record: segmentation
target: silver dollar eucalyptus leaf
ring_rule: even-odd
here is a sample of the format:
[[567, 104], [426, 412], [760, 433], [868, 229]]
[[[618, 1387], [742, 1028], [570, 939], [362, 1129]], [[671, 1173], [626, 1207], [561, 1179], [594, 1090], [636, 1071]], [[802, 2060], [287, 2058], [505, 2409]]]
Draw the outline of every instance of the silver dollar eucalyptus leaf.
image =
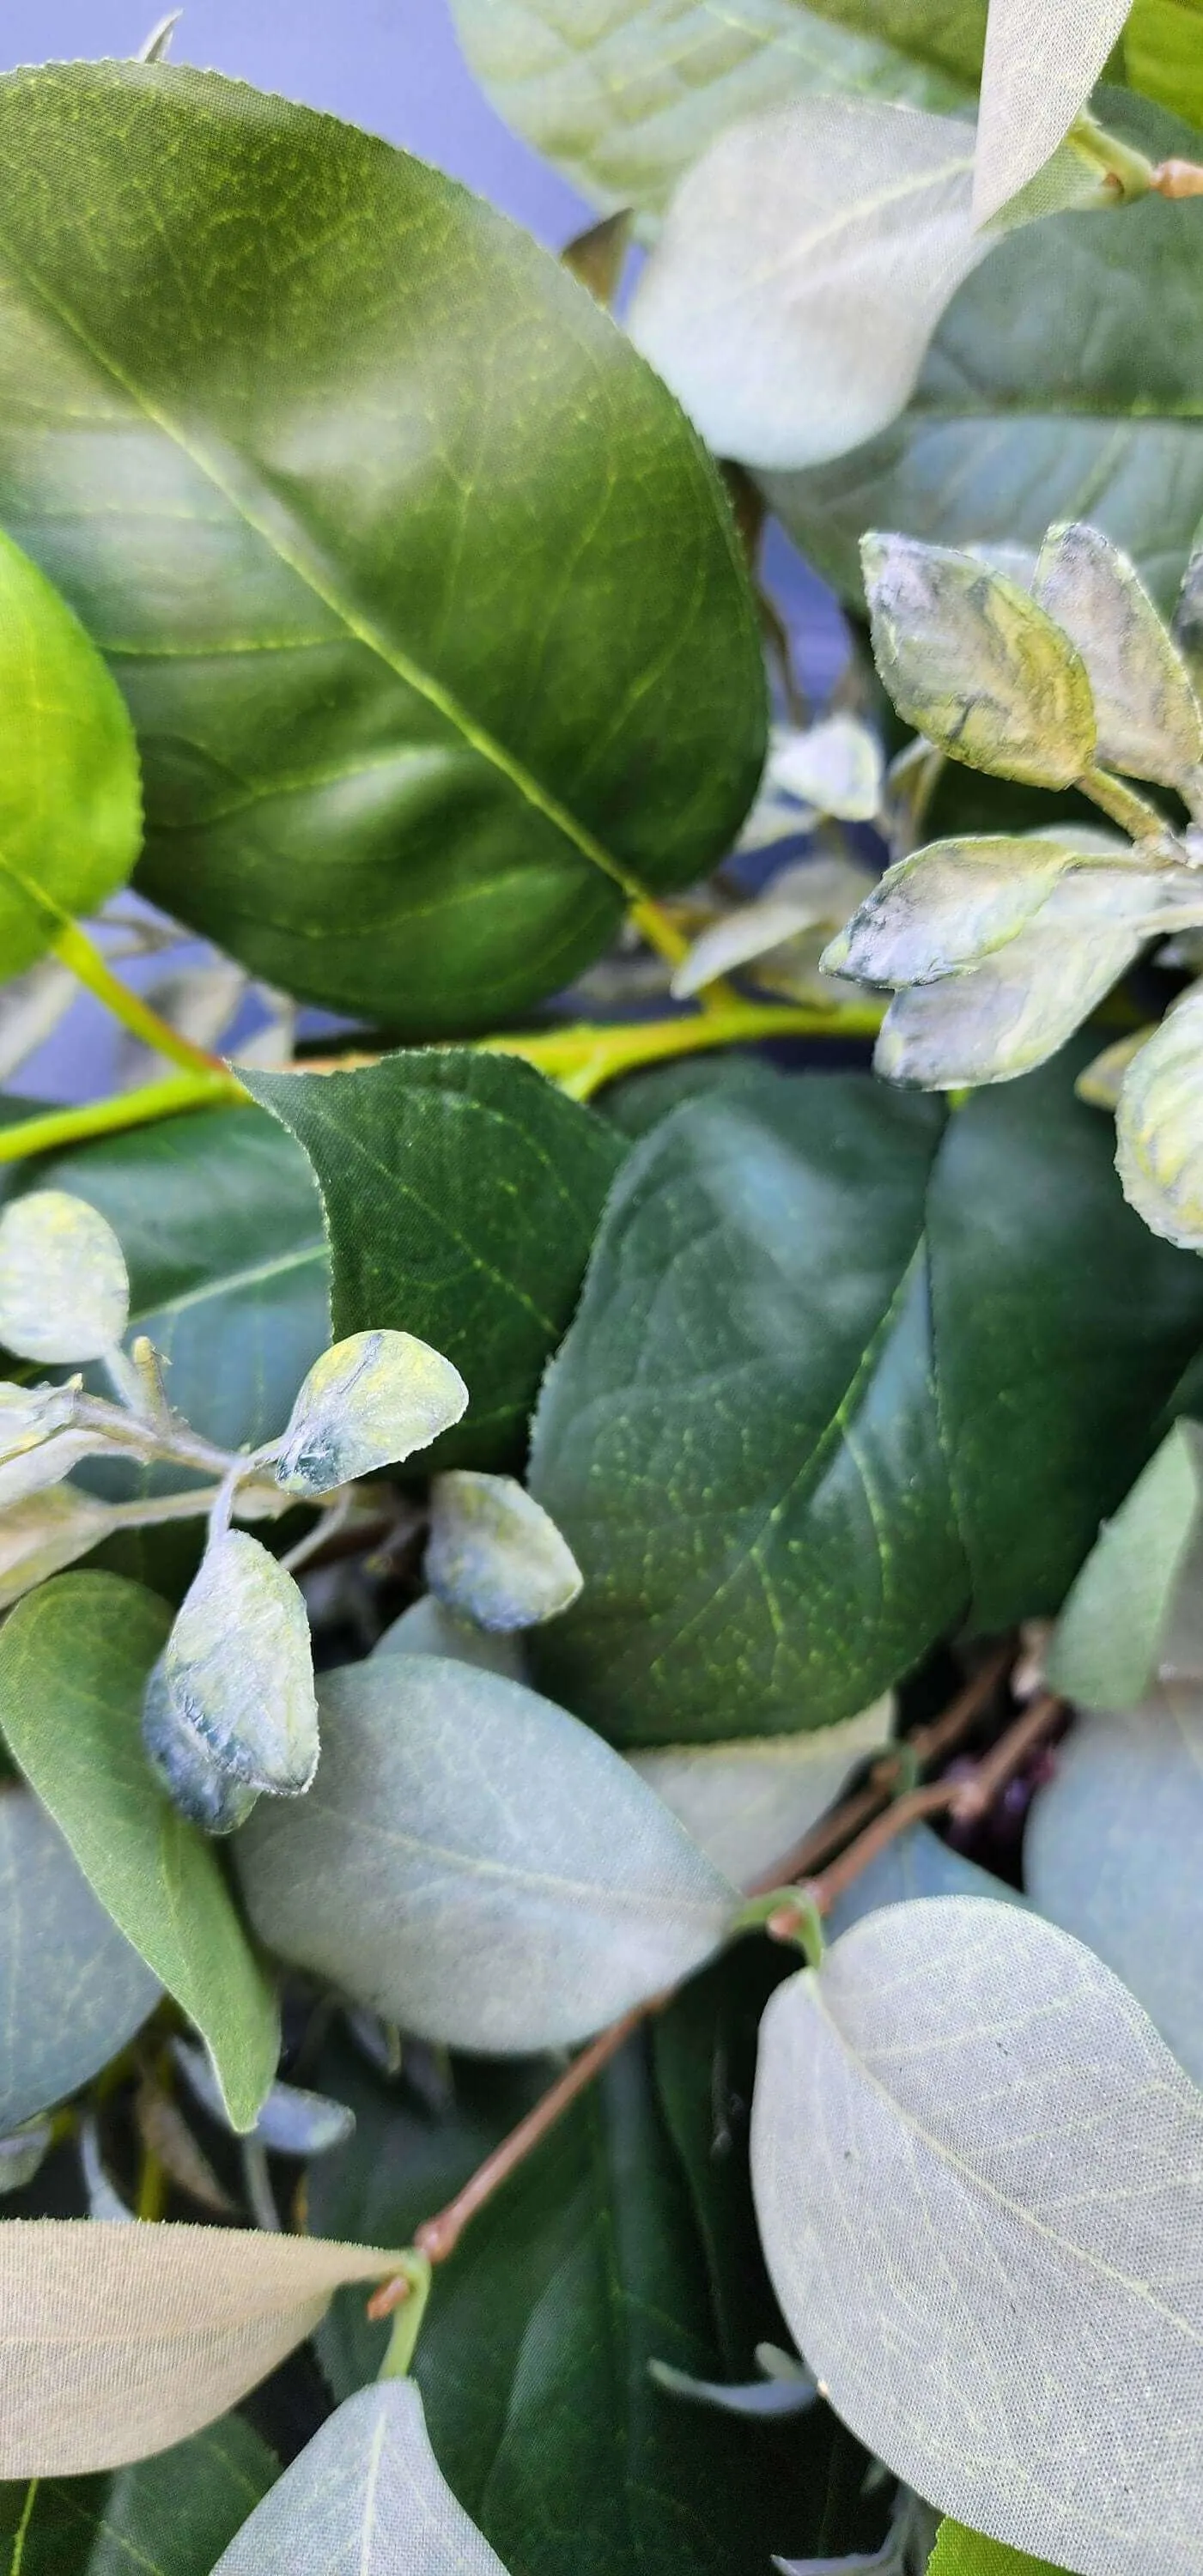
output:
[[431, 1489], [430, 1534], [424, 1569], [430, 1589], [446, 1606], [491, 1631], [513, 1631], [543, 1623], [566, 1609], [581, 1591], [582, 1577], [574, 1556], [551, 1518], [513, 1478], [465, 1470], [436, 1476]]
[[460, 1419], [468, 1404], [468, 1390], [455, 1367], [428, 1344], [404, 1332], [380, 1330], [359, 1333], [330, 1347], [311, 1368], [296, 1399], [275, 1470], [277, 1481], [288, 1491], [313, 1497], [413, 1455]]
[[0, 1343], [19, 1356], [47, 1363], [82, 1361], [104, 1357], [119, 1345], [128, 1320], [129, 1284], [120, 1244], [106, 1220], [83, 1200], [60, 1190], [42, 1190], [11, 1201], [0, 1216]]
[[1182, 1419], [1176, 1423], [1100, 1537], [1073, 1585], [1046, 1657], [1046, 1677], [1051, 1688], [1090, 1707], [1123, 1711], [1142, 1700], [1157, 1678], [1203, 1677], [1203, 1427]]
[[1034, 597], [1078, 647], [1089, 677], [1097, 719], [1099, 758], [1124, 771], [1175, 788], [1192, 781], [1203, 757], [1203, 716], [1184, 662], [1128, 557], [1097, 530], [1079, 522], [1050, 528], [1039, 557], [1033, 587]]
[[303, 1599], [292, 1578], [257, 1540], [233, 1530], [212, 1543], [178, 1614], [147, 1696], [147, 1723], [163, 1743], [174, 1725], [237, 1784], [250, 1791], [295, 1796], [310, 1786], [318, 1760], [318, 1734], [309, 1627]]
[[[349, 2107], [329, 2097], [279, 2081], [272, 2085], [249, 2135], [273, 2152], [304, 2158], [324, 2154], [345, 2143], [355, 2130], [355, 2114]], [[199, 2105], [217, 2122], [227, 2129], [231, 2126], [207, 2051], [179, 2036], [172, 2041], [172, 2054]]]
[[1124, 1194], [1153, 1231], [1190, 1250], [1203, 1251], [1203, 989], [1187, 991], [1135, 1055], [1122, 1084], [1117, 1113], [1117, 1166]]
[[1035, 1068], [1058, 1050], [1110, 990], [1139, 952], [1143, 935], [1121, 926], [1091, 923], [1059, 936], [1039, 926], [1027, 929], [979, 965], [939, 981], [902, 990], [892, 1001], [877, 1041], [873, 1064], [886, 1079], [920, 1088], [944, 1090], [1009, 1080]]
[[31, 1790], [7, 1784], [0, 1794], [0, 2128], [9, 2132], [74, 2093], [124, 2048], [154, 2008], [162, 1990], [157, 1979], [119, 1931], [88, 1882], [60, 1832]]
[[871, 533], [861, 543], [877, 668], [899, 711], [918, 731], [971, 767], [1043, 787], [1068, 787], [1088, 769], [1094, 761], [1096, 728], [1089, 680], [1079, 651], [1023, 589], [970, 555], [902, 537]]
[[447, 1657], [521, 1682], [527, 1680], [527, 1660], [520, 1632], [490, 1632], [445, 1607], [434, 1594], [427, 1594], [412, 1604], [387, 1629], [371, 1650], [375, 1658], [398, 1654], [432, 1654]]
[[431, 2450], [418, 2388], [410, 2378], [392, 2378], [363, 2389], [340, 2406], [260, 2503], [218, 2562], [212, 2576], [333, 2576], [336, 2569], [357, 2576], [507, 2576], [501, 2562], [451, 2493]]
[[328, 1675], [322, 1682], [324, 1753], [314, 1786], [302, 1802], [260, 1805], [234, 1847], [251, 1920], [267, 1946], [419, 2038], [494, 2054], [525, 2053], [582, 2039], [710, 1957], [739, 1910], [740, 1899], [663, 1804], [594, 1731], [518, 1683], [429, 1656], [393, 1656]]

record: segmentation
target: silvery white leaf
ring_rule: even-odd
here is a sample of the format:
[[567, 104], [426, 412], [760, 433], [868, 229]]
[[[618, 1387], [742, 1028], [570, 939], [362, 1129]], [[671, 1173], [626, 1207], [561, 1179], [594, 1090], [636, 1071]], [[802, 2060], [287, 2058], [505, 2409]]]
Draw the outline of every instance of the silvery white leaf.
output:
[[769, 2377], [749, 2383], [729, 2384], [704, 2381], [655, 2358], [648, 2365], [653, 2382], [667, 2393], [687, 2401], [744, 2417], [763, 2420], [777, 2420], [808, 2412], [818, 2396], [817, 2384], [805, 2372], [790, 2378]]
[[936, 842], [895, 863], [867, 895], [854, 919], [825, 952], [824, 967], [878, 985], [899, 987], [935, 981], [974, 966], [1030, 928], [1060, 934], [1125, 925], [1142, 941], [1166, 918], [1203, 919], [1203, 879], [1190, 867], [1168, 864], [1138, 864], [1127, 847], [1119, 855], [1084, 853], [1043, 833], [1025, 837], [989, 836]]
[[874, 435], [905, 407], [933, 329], [951, 296], [991, 246], [973, 234], [970, 217], [973, 134], [963, 123], [876, 101], [811, 96], [728, 126], [680, 182], [636, 289], [629, 320], [634, 343], [666, 379], [714, 452], [761, 468], [803, 468], [842, 453]]
[[676, 998], [689, 998], [711, 980], [753, 960], [765, 961], [777, 952], [783, 956], [802, 933], [837, 927], [867, 894], [874, 881], [872, 872], [842, 858], [819, 857], [782, 870], [763, 895], [719, 918], [704, 930], [672, 977], [671, 990]]
[[47, 1489], [0, 1509], [0, 1610], [7, 1609], [24, 1594], [91, 1551], [113, 1531], [111, 1514], [99, 1503], [67, 1483]]
[[572, 1553], [552, 1519], [512, 1477], [458, 1469], [434, 1478], [430, 1499], [430, 1536], [423, 1566], [430, 1589], [444, 1605], [491, 1631], [509, 1631], [541, 1624], [565, 1610], [581, 1591], [582, 1577]]
[[450, 1610], [431, 1593], [417, 1600], [393, 1622], [372, 1648], [374, 1658], [396, 1654], [437, 1654], [522, 1682], [527, 1679], [526, 1652], [519, 1632], [490, 1632]]
[[0, 1084], [6, 1082], [53, 1033], [79, 995], [79, 983], [69, 969], [52, 959], [44, 959], [5, 985], [0, 1010]]
[[83, 1200], [58, 1190], [40, 1190], [10, 1201], [0, 1215], [0, 1343], [21, 1357], [52, 1363], [99, 1359], [119, 1345], [128, 1319], [129, 1285], [120, 1243], [106, 1220]]
[[312, 1497], [412, 1456], [460, 1419], [468, 1404], [468, 1391], [454, 1365], [426, 1343], [404, 1332], [377, 1330], [357, 1334], [330, 1347], [311, 1368], [297, 1396], [275, 1468], [276, 1480], [288, 1491]]
[[893, 1699], [889, 1693], [867, 1710], [841, 1723], [797, 1735], [652, 1749], [629, 1755], [632, 1767], [680, 1819], [693, 1839], [730, 1881], [744, 1888], [767, 1876], [785, 1860], [840, 1792], [853, 1766], [884, 1745], [892, 1731]]
[[89, 2108], [80, 2121], [78, 2136], [80, 2161], [90, 2217], [93, 2221], [134, 2223], [134, 2213], [113, 2186], [105, 2167], [101, 2151], [98, 2125], [95, 2113]]
[[881, 743], [865, 724], [850, 715], [838, 713], [809, 728], [775, 728], [771, 739], [767, 775], [771, 784], [823, 815], [846, 821], [872, 821], [880, 810], [884, 781], [884, 764]]
[[824, 1927], [833, 1941], [864, 1916], [893, 1905], [939, 1896], [973, 1896], [1021, 1906], [1025, 1901], [1018, 1891], [954, 1850], [925, 1823], [919, 1822], [894, 1840], [872, 1860], [834, 1905]]
[[294, 1581], [261, 1544], [242, 1531], [228, 1531], [211, 1544], [178, 1613], [153, 1685], [154, 1723], [161, 1728], [173, 1719], [218, 1766], [248, 1790], [295, 1796], [309, 1787], [318, 1761], [318, 1733], [309, 1627], [303, 1599]]
[[398, 1655], [361, 1664], [322, 1679], [323, 1753], [315, 1783], [304, 1801], [261, 1804], [234, 1846], [248, 1909], [260, 1938], [283, 1959], [313, 1972], [419, 2038], [493, 2054], [524, 2053], [575, 2042], [700, 1965], [720, 1943], [741, 1901], [663, 1804], [597, 1734], [537, 1694], [501, 1677], [427, 1655]]
[[903, 537], [868, 533], [861, 544], [877, 669], [899, 712], [918, 731], [971, 767], [1041, 787], [1068, 787], [1093, 765], [1096, 743], [1094, 708], [1086, 669], [1076, 648], [1026, 591], [965, 553]]
[[1033, 595], [1076, 644], [1087, 669], [1097, 717], [1099, 759], [1140, 778], [1177, 788], [1192, 778], [1203, 758], [1203, 718], [1184, 662], [1130, 560], [1100, 532], [1079, 522], [1050, 527], [1037, 564]]
[[1190, 1250], [1203, 1250], [1203, 987], [1193, 987], [1177, 1002], [1135, 1055], [1122, 1084], [1117, 1111], [1117, 1168], [1125, 1195], [1153, 1231]]
[[991, 0], [983, 71], [973, 201], [974, 220], [981, 225], [996, 215], [1049, 162], [1087, 101], [1125, 24], [1132, 0], [1072, 0], [1072, 6], [1047, 5], [1047, 0]]
[[[283, 2082], [276, 2082], [267, 2095], [250, 2136], [270, 2151], [305, 2158], [326, 2153], [346, 2142], [356, 2129], [355, 2114], [349, 2107], [326, 2096]], [[200, 2106], [223, 2128], [231, 2127], [207, 2052], [192, 2041], [177, 2037], [172, 2042], [173, 2057]]]
[[1045, 1664], [1050, 1688], [1094, 1708], [1123, 1711], [1142, 1700], [1160, 1673], [1172, 1678], [1203, 1677], [1203, 1427], [1179, 1419], [1101, 1534], [1077, 1577], [1063, 1609]]
[[53, 2141], [52, 2123], [40, 2120], [35, 2121], [13, 2134], [0, 2138], [0, 2197], [23, 2189], [36, 2176]]
[[892, 1000], [875, 1048], [874, 1067], [886, 1078], [920, 1088], [944, 1090], [1014, 1079], [1052, 1056], [1111, 989], [1138, 953], [1143, 939], [1128, 928], [1104, 924], [1058, 935], [1039, 926], [1025, 930], [981, 964], [935, 983], [907, 988]]
[[362, 2389], [338, 2408], [255, 2509], [215, 2567], [212, 2576], [335, 2576], [335, 2570], [353, 2576], [507, 2576], [502, 2564], [452, 2494], [437, 2465], [426, 2430], [420, 2395], [411, 2378], [391, 2378]]
[[1203, 2101], [1121, 1981], [1087, 1948], [1021, 1907], [942, 1897], [893, 1907], [857, 1923], [811, 1971], [776, 1989], [763, 2021], [752, 2125], [753, 2185], [765, 2254], [790, 2330], [846, 2423], [906, 2484], [973, 2528], [1086, 2576], [1195, 2576], [1203, 2463]]

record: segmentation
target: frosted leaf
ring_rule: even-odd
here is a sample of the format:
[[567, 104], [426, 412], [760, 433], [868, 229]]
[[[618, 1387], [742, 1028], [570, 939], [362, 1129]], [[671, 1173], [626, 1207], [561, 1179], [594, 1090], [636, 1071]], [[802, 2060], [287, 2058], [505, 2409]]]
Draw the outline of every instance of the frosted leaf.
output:
[[296, 1399], [275, 1470], [277, 1481], [288, 1491], [312, 1497], [406, 1459], [429, 1444], [464, 1415], [469, 1393], [456, 1367], [428, 1344], [402, 1331], [377, 1330], [357, 1334], [330, 1347], [311, 1368]]
[[935, 983], [905, 988], [891, 1003], [875, 1049], [874, 1066], [885, 1078], [926, 1089], [946, 1090], [1012, 1079], [1032, 1069], [1054, 1054], [1111, 989], [1140, 950], [1141, 934], [1105, 923], [1058, 936], [1038, 926], [1027, 929], [979, 965]]
[[1091, 1707], [1124, 1710], [1141, 1700], [1158, 1677], [1203, 1677], [1203, 1431], [1197, 1423], [1179, 1419], [1101, 1534], [1077, 1577], [1060, 1616], [1045, 1666], [1051, 1688]]
[[854, 918], [825, 952], [824, 968], [874, 984], [897, 987], [926, 983], [965, 971], [1036, 926], [1058, 936], [1079, 929], [1084, 937], [1125, 925], [1138, 942], [1172, 919], [1203, 920], [1203, 876], [1186, 866], [1138, 864], [1127, 844], [1101, 857], [1041, 834], [1024, 837], [992, 836], [936, 842], [895, 863], [869, 891]]
[[1037, 786], [1062, 788], [1072, 784], [1094, 763], [1096, 726], [1087, 671], [1076, 648], [1024, 589], [968, 554], [902, 537], [869, 533], [861, 543], [876, 662], [884, 683], [904, 719], [958, 760], [972, 767]]
[[852, 1767], [887, 1742], [892, 1727], [893, 1699], [889, 1693], [865, 1711], [842, 1722], [799, 1735], [650, 1749], [629, 1756], [633, 1768], [671, 1809], [709, 1859], [735, 1884], [744, 1887], [773, 1873], [840, 1792]]
[[565, 1610], [581, 1591], [582, 1577], [573, 1555], [550, 1516], [510, 1477], [457, 1469], [435, 1478], [431, 1491], [430, 1534], [424, 1569], [430, 1589], [447, 1607], [469, 1617], [488, 1630], [509, 1631], [543, 1623]]
[[257, 1540], [233, 1530], [212, 1543], [178, 1614], [148, 1694], [146, 1716], [157, 1757], [168, 1768], [175, 1729], [245, 1790], [297, 1795], [310, 1785], [318, 1761], [318, 1731], [309, 1628], [303, 1598], [292, 1578]]
[[0, 1509], [0, 1610], [6, 1609], [28, 1592], [87, 1553], [111, 1533], [114, 1523], [104, 1506], [72, 1486], [63, 1483]]
[[410, 2378], [389, 2378], [358, 2391], [334, 2412], [259, 2504], [217, 2564], [212, 2576], [332, 2576], [335, 2569], [359, 2576], [507, 2576], [501, 2562], [450, 2491], [430, 2448], [419, 2390]]
[[142, 1735], [146, 1752], [156, 1777], [178, 1811], [210, 1836], [224, 1836], [238, 1829], [250, 1816], [260, 1793], [233, 1774], [204, 1743], [182, 1712], [160, 1661], [154, 1667], [147, 1684], [142, 1714]]
[[1117, 1166], [1124, 1193], [1153, 1231], [1190, 1250], [1203, 1251], [1203, 988], [1194, 988], [1183, 996], [1137, 1052], [1122, 1083], [1117, 1113]]
[[103, 1357], [119, 1345], [128, 1320], [129, 1284], [120, 1244], [106, 1220], [86, 1202], [60, 1190], [42, 1190], [11, 1201], [0, 1215], [0, 1343], [21, 1357], [49, 1363], [83, 1361]]
[[1098, 756], [1102, 761], [1138, 777], [1176, 788], [1192, 778], [1203, 758], [1203, 718], [1184, 662], [1128, 557], [1097, 530], [1075, 522], [1050, 528], [1041, 551], [1034, 581], [1034, 597], [1077, 646], [1088, 672], [1098, 724]]
[[[844, 921], [874, 883], [870, 871], [844, 859], [820, 856], [781, 870], [763, 896], [720, 917], [703, 931], [672, 978], [671, 990], [676, 998], [689, 998], [714, 979], [753, 961], [769, 965], [768, 981], [776, 981], [775, 971], [800, 963], [797, 952], [807, 933], [823, 934]], [[823, 937], [807, 941], [807, 962], [817, 969]]]

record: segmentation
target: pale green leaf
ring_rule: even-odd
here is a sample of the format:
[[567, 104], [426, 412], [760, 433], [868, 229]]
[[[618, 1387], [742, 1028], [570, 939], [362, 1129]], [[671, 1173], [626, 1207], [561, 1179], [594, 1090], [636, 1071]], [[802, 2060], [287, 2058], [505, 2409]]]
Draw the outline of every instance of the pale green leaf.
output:
[[932, 1090], [948, 1090], [1010, 1080], [1042, 1064], [1059, 1049], [1110, 990], [1139, 952], [1142, 934], [1106, 921], [1055, 934], [1038, 925], [1021, 932], [981, 964], [932, 984], [909, 986], [894, 997], [878, 1038], [874, 1058], [876, 1070], [890, 1080]]
[[334, 2413], [266, 2497], [217, 2564], [212, 2576], [332, 2576], [335, 2569], [361, 2576], [506, 2576], [499, 2559], [451, 2493], [432, 2452], [418, 2389], [411, 2380], [393, 2378], [361, 2390]]
[[574, 1556], [549, 1515], [513, 1478], [457, 1469], [434, 1478], [430, 1500], [430, 1532], [424, 1568], [430, 1589], [445, 1606], [491, 1631], [508, 1632], [542, 1624], [567, 1609], [580, 1593], [582, 1578]]
[[591, 1730], [520, 1684], [435, 1657], [394, 1655], [328, 1676], [321, 1687], [324, 1752], [312, 1790], [296, 1804], [260, 1806], [237, 1840], [235, 1854], [251, 1917], [261, 1938], [286, 1960], [309, 1969], [417, 2036], [494, 2054], [525, 2052], [577, 2041], [702, 1963], [716, 1949], [739, 1904], [734, 1892], [658, 1799]]
[[1099, 759], [1122, 770], [1176, 788], [1191, 780], [1203, 759], [1203, 717], [1183, 660], [1128, 557], [1097, 530], [1081, 523], [1064, 523], [1049, 530], [1038, 561], [1032, 595], [1076, 645], [1087, 670], [1097, 719]]
[[1062, 1613], [1045, 1664], [1050, 1687], [1089, 1706], [1123, 1711], [1142, 1699], [1158, 1676], [1203, 1675], [1203, 1621], [1200, 1617], [1203, 1540], [1203, 1428], [1182, 1419], [1176, 1423], [1100, 1537], [1077, 1578]]
[[63, 1837], [38, 1800], [21, 1785], [6, 1783], [0, 1794], [0, 2129], [6, 2134], [74, 2092], [119, 2053], [152, 2010], [160, 1992], [159, 1982], [103, 1909]]
[[113, 1522], [107, 1507], [68, 1483], [58, 1484], [8, 1504], [0, 1512], [0, 1610], [8, 1608], [39, 1585], [92, 1550], [111, 1533]]
[[120, 1243], [106, 1220], [86, 1202], [58, 1189], [39, 1189], [9, 1203], [0, 1216], [0, 1341], [19, 1356], [47, 1363], [84, 1361], [105, 1356], [120, 1344], [129, 1314], [129, 1282]]
[[1041, 171], [1063, 140], [1100, 77], [1128, 16], [1132, 0], [990, 0], [979, 118], [978, 147], [974, 179], [974, 216], [979, 224], [987, 222]]
[[1126, 1197], [1153, 1231], [1190, 1250], [1203, 1251], [1203, 988], [1193, 988], [1184, 995], [1136, 1053], [1123, 1082], [1118, 1105], [1116, 1165]]
[[632, 1754], [632, 1767], [673, 1811], [702, 1850], [730, 1881], [744, 1888], [771, 1876], [838, 1795], [853, 1767], [885, 1744], [891, 1732], [893, 1704], [888, 1694], [862, 1713], [819, 1732], [711, 1744], [656, 1748]]
[[1064, 2576], [1064, 2571], [1054, 2568], [1047, 2559], [1033, 2557], [946, 2518], [940, 2525], [934, 2551], [928, 2565], [927, 2576]]
[[972, 1896], [1022, 1906], [1025, 1900], [1018, 1891], [950, 1846], [928, 1824], [920, 1822], [894, 1838], [862, 1871], [839, 1898], [826, 1919], [825, 1930], [832, 1941], [865, 1916], [886, 1907], [939, 1896]]
[[442, 1354], [408, 1333], [377, 1330], [357, 1333], [336, 1343], [312, 1366], [297, 1397], [274, 1472], [285, 1489], [311, 1497], [405, 1459], [424, 1448], [461, 1418], [468, 1404], [468, 1390], [457, 1369]]
[[867, 535], [862, 556], [878, 670], [901, 715], [920, 732], [969, 766], [1043, 787], [1066, 787], [1093, 764], [1096, 728], [1089, 681], [1078, 650], [1023, 589], [972, 556], [898, 536]]
[[290, 1574], [261, 1543], [242, 1531], [227, 1531], [211, 1543], [176, 1618], [156, 1671], [155, 1708], [165, 1707], [202, 1752], [248, 1790], [295, 1796], [309, 1787], [318, 1761], [318, 1733], [309, 1624], [303, 1596]]
[[490, 1632], [445, 1607], [434, 1594], [428, 1594], [411, 1604], [378, 1640], [372, 1651], [374, 1658], [399, 1654], [435, 1654], [519, 1681], [527, 1679], [523, 1646], [519, 1632]]

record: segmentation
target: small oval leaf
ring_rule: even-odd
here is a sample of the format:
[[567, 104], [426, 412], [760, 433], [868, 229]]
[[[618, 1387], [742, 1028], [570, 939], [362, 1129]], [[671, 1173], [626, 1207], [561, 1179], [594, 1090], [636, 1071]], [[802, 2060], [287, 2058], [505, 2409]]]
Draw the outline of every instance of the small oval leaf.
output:
[[107, 1221], [85, 1201], [60, 1190], [40, 1190], [10, 1202], [0, 1216], [0, 1342], [19, 1356], [44, 1362], [76, 1362], [103, 1357], [119, 1345], [128, 1320], [129, 1283], [121, 1245]]
[[339, 2407], [264, 2499], [218, 2563], [212, 2576], [330, 2576], [330, 2570], [353, 2568], [361, 2576], [443, 2576], [505, 2576], [503, 2565], [450, 2491], [431, 2450], [419, 2391], [411, 2379], [394, 2377], [363, 2389]]
[[296, 1399], [275, 1470], [278, 1483], [291, 1492], [313, 1497], [406, 1458], [426, 1447], [461, 1418], [468, 1405], [468, 1390], [455, 1366], [427, 1343], [399, 1331], [366, 1331], [336, 1343], [312, 1366]]
[[1186, 992], [1135, 1054], [1122, 1083], [1116, 1119], [1116, 1164], [1125, 1196], [1154, 1232], [1189, 1250], [1203, 1251], [1203, 986]]
[[1033, 596], [1077, 646], [1088, 673], [1097, 718], [1099, 758], [1123, 771], [1172, 787], [1182, 787], [1203, 761], [1203, 718], [1186, 666], [1129, 558], [1095, 528], [1076, 522], [1049, 528], [1034, 574]]
[[457, 1469], [435, 1478], [431, 1492], [430, 1534], [424, 1569], [431, 1591], [448, 1608], [466, 1616], [488, 1631], [509, 1632], [544, 1623], [569, 1607], [582, 1589], [582, 1577], [574, 1556], [550, 1516], [513, 1478]]
[[893, 1701], [889, 1693], [864, 1712], [828, 1728], [796, 1735], [651, 1749], [630, 1755], [631, 1766], [679, 1818], [693, 1839], [730, 1881], [743, 1888], [773, 1873], [838, 1794], [853, 1766], [884, 1745], [892, 1729]]
[[521, 1682], [528, 1680], [525, 1652], [520, 1632], [490, 1632], [451, 1611], [431, 1592], [410, 1605], [379, 1638], [371, 1653], [376, 1658], [399, 1654], [434, 1654]]
[[1091, 766], [1095, 751], [1095, 717], [1087, 671], [1075, 646], [1023, 589], [978, 558], [901, 536], [870, 533], [861, 548], [877, 669], [899, 712], [918, 731], [970, 767], [1047, 788], [1068, 787]]
[[300, 1795], [312, 1781], [318, 1758], [318, 1729], [308, 1617], [299, 1587], [266, 1548], [243, 1531], [227, 1531], [211, 1545], [182, 1605], [147, 1696], [148, 1743], [171, 1772], [175, 1730], [245, 1789], [279, 1795]]
[[1011, 1080], [1036, 1068], [1055, 1054], [1115, 984], [1140, 950], [1142, 936], [1129, 928], [1101, 923], [1058, 934], [1039, 925], [1024, 931], [978, 965], [936, 982], [904, 988], [892, 1001], [875, 1047], [874, 1068], [888, 1080], [924, 1089], [947, 1090]]

